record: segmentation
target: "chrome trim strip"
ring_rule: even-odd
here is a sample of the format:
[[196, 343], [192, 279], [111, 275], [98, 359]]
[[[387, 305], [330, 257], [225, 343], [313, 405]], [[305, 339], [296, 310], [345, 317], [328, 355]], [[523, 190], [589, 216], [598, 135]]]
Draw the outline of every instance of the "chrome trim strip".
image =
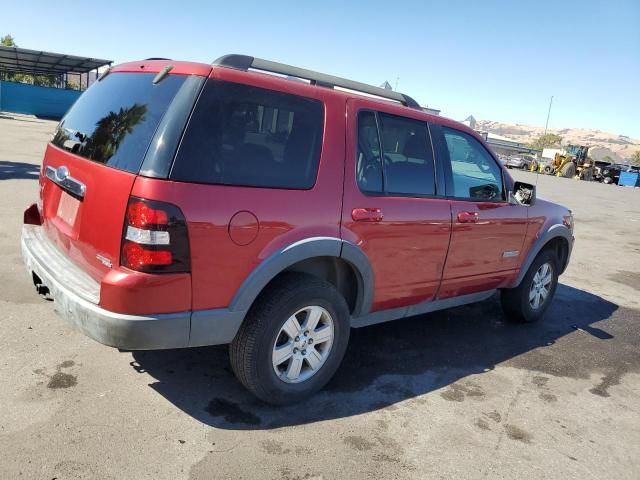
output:
[[74, 178], [69, 175], [69, 169], [65, 166], [61, 166], [56, 169], [50, 166], [47, 166], [45, 172], [45, 176], [62, 188], [64, 190], [81, 199], [84, 197], [86, 190], [85, 184]]

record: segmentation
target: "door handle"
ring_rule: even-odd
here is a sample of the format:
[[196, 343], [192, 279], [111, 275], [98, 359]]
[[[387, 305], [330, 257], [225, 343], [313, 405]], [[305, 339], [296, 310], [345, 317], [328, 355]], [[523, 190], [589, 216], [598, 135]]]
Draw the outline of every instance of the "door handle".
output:
[[457, 221], [460, 223], [474, 223], [478, 221], [479, 217], [479, 213], [477, 212], [459, 212], [457, 215]]
[[378, 222], [382, 220], [384, 216], [380, 208], [354, 208], [352, 211], [352, 218], [354, 221], [373, 222]]

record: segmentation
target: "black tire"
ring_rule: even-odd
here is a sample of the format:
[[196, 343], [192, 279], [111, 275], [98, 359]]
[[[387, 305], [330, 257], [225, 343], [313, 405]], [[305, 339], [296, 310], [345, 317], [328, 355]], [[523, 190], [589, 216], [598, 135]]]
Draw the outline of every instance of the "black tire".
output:
[[576, 174], [576, 167], [574, 163], [573, 162], [569, 162], [562, 167], [561, 172], [560, 172], [562, 177], [567, 178], [573, 178]]
[[[541, 320], [552, 301], [556, 291], [558, 282], [558, 260], [555, 252], [549, 249], [545, 249], [535, 258], [519, 286], [515, 288], [502, 290], [501, 295], [501, 302], [503, 310], [508, 320], [520, 323], [529, 323]], [[530, 302], [529, 297], [535, 274], [545, 262], [549, 264], [552, 270], [552, 278], [548, 294], [544, 302], [540, 304], [538, 308], [534, 309]]]
[[[316, 393], [331, 379], [344, 357], [350, 333], [350, 316], [347, 304], [343, 296], [329, 283], [316, 277], [299, 273], [286, 273], [265, 288], [251, 308], [239, 331], [230, 346], [230, 360], [231, 366], [238, 380], [259, 399], [271, 404], [280, 405], [298, 402]], [[312, 377], [299, 383], [288, 383], [279, 378], [274, 369], [272, 362], [272, 352], [283, 325], [292, 315], [301, 309], [312, 305], [324, 308], [334, 320], [333, 343], [324, 362]]]

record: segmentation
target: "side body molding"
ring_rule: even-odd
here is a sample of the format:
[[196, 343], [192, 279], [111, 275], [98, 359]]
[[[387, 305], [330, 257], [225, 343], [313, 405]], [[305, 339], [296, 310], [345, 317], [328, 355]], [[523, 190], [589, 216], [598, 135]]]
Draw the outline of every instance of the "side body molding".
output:
[[554, 224], [542, 235], [539, 237], [530, 249], [521, 267], [518, 275], [511, 287], [516, 287], [520, 284], [533, 261], [538, 254], [550, 240], [559, 237], [564, 238], [567, 242], [568, 247], [567, 256], [564, 265], [561, 265], [561, 269], [559, 273], [562, 273], [568, 264], [573, 244], [573, 237], [570, 231], [565, 225], [559, 224]]

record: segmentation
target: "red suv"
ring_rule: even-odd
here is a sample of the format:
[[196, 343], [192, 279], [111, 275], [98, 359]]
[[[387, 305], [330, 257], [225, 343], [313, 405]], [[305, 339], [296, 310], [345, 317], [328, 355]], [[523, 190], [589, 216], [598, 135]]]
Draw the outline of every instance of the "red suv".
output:
[[125, 349], [163, 349], [230, 343], [230, 362], [239, 380], [260, 399], [276, 404], [295, 402], [319, 390], [333, 376], [346, 350], [350, 329], [484, 300], [500, 290], [503, 307], [509, 319], [529, 322], [541, 318], [553, 298], [559, 275], [567, 266], [573, 242], [573, 218], [568, 209], [536, 198], [534, 186], [514, 181], [475, 132], [458, 123], [425, 113], [409, 96], [328, 75], [243, 55], [226, 55], [210, 65], [154, 59], [120, 65], [110, 69], [82, 95], [60, 123], [46, 151], [41, 171], [39, 200], [25, 211], [22, 244], [23, 257], [39, 292], [54, 299], [58, 311], [84, 333], [102, 343]]

